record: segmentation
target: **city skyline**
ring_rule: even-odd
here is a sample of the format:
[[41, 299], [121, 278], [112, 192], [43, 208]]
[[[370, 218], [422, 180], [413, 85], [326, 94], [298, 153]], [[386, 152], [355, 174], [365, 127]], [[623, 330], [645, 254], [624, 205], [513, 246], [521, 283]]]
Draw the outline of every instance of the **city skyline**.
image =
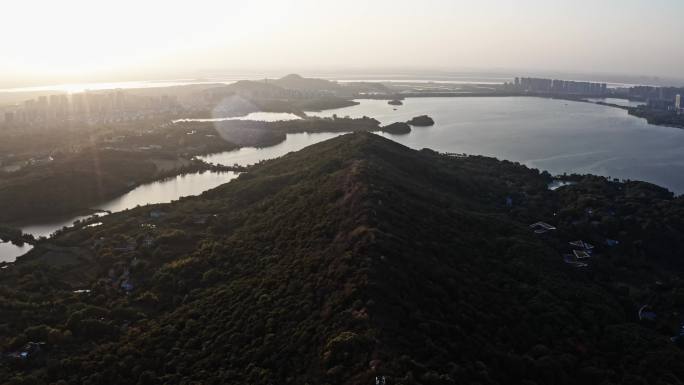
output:
[[126, 0], [114, 4], [69, 0], [57, 3], [34, 0], [11, 4], [0, 30], [6, 38], [0, 72], [0, 86], [5, 87], [97, 81], [111, 81], [209, 76], [215, 71], [292, 72], [386, 70], [482, 71], [596, 73], [683, 78], [684, 49], [680, 41], [684, 29], [677, 17], [684, 13], [684, 4], [673, 0], [605, 2], [526, 0], [522, 1], [492, 0], [477, 3], [436, 0], [420, 3], [404, 1], [349, 2], [342, 6], [334, 2], [290, 1], [221, 2], [200, 0], [190, 6], [176, 1], [162, 2], [153, 0], [142, 3]]

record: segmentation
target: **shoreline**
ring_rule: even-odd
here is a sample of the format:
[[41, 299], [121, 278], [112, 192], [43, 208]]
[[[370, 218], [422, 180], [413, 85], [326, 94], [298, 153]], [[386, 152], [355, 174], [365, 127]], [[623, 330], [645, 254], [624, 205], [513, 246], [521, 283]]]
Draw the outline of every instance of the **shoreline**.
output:
[[[162, 174], [135, 184], [124, 190], [120, 190], [99, 202], [94, 204], [94, 206], [101, 205], [121, 197], [142, 186], [157, 183], [161, 183], [172, 179], [178, 177], [191, 174], [209, 172], [213, 173], [234, 172], [245, 172], [248, 167], [236, 166], [228, 166], [213, 164], [197, 159], [194, 164], [184, 168]], [[12, 221], [4, 223], [4, 225], [17, 231], [21, 231], [22, 228], [40, 223], [59, 222], [74, 218], [74, 222], [79, 221], [79, 225], [88, 223], [102, 216], [112, 214], [111, 211], [99, 209], [91, 207], [86, 207], [67, 212], [37, 216], [32, 218], [31, 222], [17, 221]], [[22, 232], [21, 239], [25, 238], [24, 243], [28, 243], [34, 245], [41, 242], [41, 237], [36, 238], [33, 234]], [[0, 238], [3, 241], [15, 243], [13, 239]], [[74, 227], [73, 221], [69, 226]]]
[[[404, 94], [402, 99], [409, 98], [444, 97], [461, 98], [465, 97], [482, 98], [505, 97], [532, 97], [546, 99], [561, 100], [598, 105], [615, 108], [627, 111], [629, 115], [644, 120], [649, 124], [656, 126], [684, 129], [684, 115], [675, 115], [667, 114], [664, 118], [658, 116], [657, 111], [649, 113], [649, 111], [637, 107], [627, 106], [611, 103], [587, 100], [589, 98], [605, 99], [610, 98], [626, 100], [632, 102], [639, 102], [628, 98], [616, 96], [605, 96], [601, 97], [593, 96], [581, 96], [575, 97], [559, 95], [555, 95], [522, 93], [416, 93], [414, 94]], [[682, 116], [682, 122], [663, 122], [661, 119], [671, 118], [673, 116]], [[381, 100], [386, 100], [386, 98], [368, 98], [364, 97], [356, 99]]]
[[[150, 178], [144, 179], [122, 190], [118, 190], [110, 194], [95, 205], [103, 203], [121, 196], [141, 186], [152, 183], [165, 181], [169, 179], [188, 174], [207, 171], [214, 172], [224, 172], [228, 171], [243, 172], [250, 167], [234, 165], [230, 166], [210, 163], [198, 157], [232, 151], [238, 151], [243, 148], [253, 147], [258, 149], [272, 147], [285, 141], [288, 133], [298, 133], [339, 132], [348, 130], [341, 130], [330, 127], [313, 130], [306, 126], [312, 122], [323, 121], [327, 119], [315, 117], [308, 117], [304, 119], [290, 122], [260, 122], [266, 127], [276, 124], [275, 128], [267, 128], [267, 130], [280, 134], [277, 141], [268, 141], [254, 145], [238, 145], [230, 150], [216, 151], [200, 154], [195, 154], [189, 165], [157, 174]], [[439, 94], [444, 97], [531, 97], [562, 100], [594, 104], [617, 108], [627, 111], [633, 116], [647, 120], [647, 118], [630, 113], [636, 108], [598, 101], [593, 101], [572, 97], [560, 97], [556, 95], [549, 95], [514, 93], [460, 93], [456, 96]], [[98, 211], [91, 208], [79, 208], [74, 211], [53, 214], [37, 217], [37, 222], [56, 220], [60, 218], [91, 215], [95, 215]], [[374, 128], [364, 127], [356, 127], [350, 131], [360, 131], [382, 132], [382, 127], [378, 126]], [[405, 96], [413, 98], [424, 97], [433, 97], [432, 94], [419, 93]], [[302, 122], [309, 122], [299, 129], [292, 127], [298, 125]], [[16, 226], [18, 222], [8, 220], [7, 224]], [[247, 124], [261, 124], [258, 122], [251, 122]], [[654, 124], [661, 126], [670, 126], [661, 124]], [[357, 102], [349, 105], [359, 104]], [[349, 101], [353, 102], [357, 99]]]

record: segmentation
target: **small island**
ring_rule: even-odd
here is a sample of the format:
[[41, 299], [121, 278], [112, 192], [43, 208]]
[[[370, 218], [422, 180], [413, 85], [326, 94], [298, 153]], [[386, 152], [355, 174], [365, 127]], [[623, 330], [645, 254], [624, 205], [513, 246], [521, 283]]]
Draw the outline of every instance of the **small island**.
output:
[[432, 118], [427, 115], [422, 115], [413, 118], [406, 123], [413, 126], [421, 126], [421, 127], [434, 125], [434, 121]]
[[400, 135], [407, 134], [411, 132], [411, 128], [410, 125], [404, 122], [396, 122], [382, 127], [382, 131], [391, 134]]
[[400, 106], [404, 104], [403, 103], [402, 101], [398, 99], [393, 99], [395, 100], [391, 100], [387, 103], [390, 105], [396, 106]]

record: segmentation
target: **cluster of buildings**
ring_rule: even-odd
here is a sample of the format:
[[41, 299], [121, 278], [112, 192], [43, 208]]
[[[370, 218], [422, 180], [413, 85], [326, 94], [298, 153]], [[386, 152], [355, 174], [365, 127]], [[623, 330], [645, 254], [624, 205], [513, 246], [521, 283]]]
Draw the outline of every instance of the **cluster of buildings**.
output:
[[684, 103], [681, 96], [684, 95], [684, 88], [670, 87], [640, 86], [634, 86], [624, 90], [620, 90], [623, 96], [631, 100], [635, 100], [645, 102], [648, 108], [652, 110], [675, 112], [680, 114], [684, 113]]
[[178, 111], [181, 107], [175, 96], [147, 96], [135, 95], [119, 90], [101, 92], [88, 92], [69, 95], [65, 94], [42, 96], [35, 99], [27, 100], [20, 104], [4, 107], [0, 112], [0, 127], [8, 127], [19, 126], [26, 127], [55, 126], [71, 122], [85, 123], [89, 124], [115, 122], [144, 119], [158, 114]]
[[600, 83], [527, 77], [516, 77], [514, 82], [505, 83], [505, 89], [513, 92], [556, 96], [597, 97], [616, 97], [644, 103], [649, 110], [684, 114], [684, 88], [647, 86], [637, 86], [618, 88], [608, 88], [606, 83]]
[[516, 77], [514, 83], [508, 85], [518, 91], [523, 92], [549, 94], [587, 96], [606, 96], [609, 92], [606, 83], [598, 83], [539, 78]]

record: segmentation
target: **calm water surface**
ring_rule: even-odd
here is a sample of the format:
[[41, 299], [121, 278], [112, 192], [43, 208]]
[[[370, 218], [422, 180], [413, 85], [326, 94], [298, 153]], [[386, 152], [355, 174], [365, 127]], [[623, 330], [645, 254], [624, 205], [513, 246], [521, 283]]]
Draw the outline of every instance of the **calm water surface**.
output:
[[238, 165], [245, 166], [257, 163], [264, 160], [273, 159], [284, 155], [290, 152], [299, 150], [309, 145], [333, 138], [344, 133], [297, 133], [295, 134], [288, 134], [285, 141], [273, 146], [261, 148], [250, 147], [246, 147], [236, 150], [219, 153], [201, 157], [200, 158], [210, 163], [214, 163], [224, 165]]
[[[198, 195], [205, 191], [235, 179], [240, 174], [233, 172], [202, 172], [183, 175], [152, 183], [142, 185], [121, 196], [103, 204], [93, 207], [97, 210], [117, 212], [148, 204], [167, 203], [186, 196]], [[35, 237], [50, 237], [55, 231], [73, 225], [74, 221], [86, 219], [90, 216], [69, 216], [52, 220], [29, 223], [19, 226], [23, 232], [31, 234]], [[27, 244], [21, 247], [8, 243], [0, 243], [0, 261], [12, 262], [18, 257], [29, 251], [32, 247]]]
[[218, 118], [196, 119], [182, 119], [174, 120], [174, 122], [216, 122], [232, 120], [244, 120], [265, 121], [270, 122], [279, 121], [283, 121], [301, 119], [300, 117], [294, 114], [290, 113], [261, 112], [254, 112], [243, 116], [233, 117]]
[[[515, 161], [555, 174], [570, 173], [588, 173], [624, 179], [644, 180], [666, 187], [679, 194], [684, 193], [684, 129], [650, 125], [645, 120], [628, 115], [624, 110], [587, 103], [528, 97], [470, 97], [446, 98], [411, 98], [404, 100], [404, 106], [392, 106], [381, 100], [359, 100], [359, 105], [309, 114], [313, 116], [330, 117], [334, 115], [356, 117], [369, 116], [377, 119], [383, 124], [408, 120], [416, 115], [429, 114], [437, 123], [431, 127], [414, 127], [410, 135], [379, 134], [415, 149], [428, 148], [443, 152], [479, 154]], [[206, 161], [228, 165], [249, 165], [265, 159], [271, 159], [338, 135], [338, 133], [288, 135], [286, 141], [275, 146], [266, 148], [245, 148], [204, 157]]]
[[[157, 182], [142, 185], [119, 197], [94, 208], [99, 210], [117, 212], [148, 204], [167, 203], [182, 197], [196, 195], [225, 183], [237, 177], [239, 173], [231, 172], [204, 172], [183, 175]], [[72, 216], [62, 219], [38, 223], [28, 224], [21, 227], [23, 232], [32, 234], [36, 237], [44, 236], [48, 237], [57, 230], [63, 227], [72, 225], [74, 221], [87, 218], [87, 216]]]
[[[589, 173], [626, 179], [643, 180], [662, 185], [679, 194], [684, 193], [684, 129], [650, 125], [643, 119], [630, 116], [624, 110], [592, 104], [530, 97], [495, 97], [490, 98], [462, 97], [458, 98], [412, 98], [405, 100], [403, 106], [394, 107], [381, 100], [361, 100], [359, 105], [309, 114], [315, 116], [371, 116], [385, 124], [406, 120], [418, 115], [429, 114], [437, 123], [431, 127], [414, 127], [411, 133], [406, 135], [380, 134], [415, 149], [428, 148], [443, 152], [479, 154], [515, 161], [556, 174], [569, 173]], [[195, 195], [236, 178], [236, 173], [204, 173], [187, 175], [138, 187], [121, 197], [97, 207], [103, 210], [120, 211], [140, 205], [169, 202], [183, 196]], [[285, 141], [275, 146], [263, 148], [245, 148], [202, 157], [209, 162], [228, 165], [247, 165], [276, 157], [337, 136], [342, 133], [288, 134]], [[50, 223], [28, 224], [21, 229], [36, 236], [48, 236], [61, 227], [69, 225], [81, 217], [72, 217]], [[0, 244], [0, 260], [11, 260], [27, 251], [10, 244]]]
[[666, 187], [679, 194], [684, 193], [684, 129], [650, 125], [643, 119], [629, 116], [625, 110], [592, 104], [530, 97], [460, 98], [412, 98], [405, 100], [403, 106], [394, 107], [380, 100], [362, 100], [360, 105], [313, 114], [319, 116], [371, 116], [386, 124], [397, 121], [405, 121], [416, 115], [429, 114], [437, 123], [431, 127], [414, 127], [411, 133], [406, 135], [380, 134], [415, 149], [430, 148], [444, 152], [479, 154], [515, 161], [556, 174], [567, 172], [589, 173], [620, 178], [648, 181]]
[[32, 249], [32, 246], [28, 244], [24, 244], [23, 246], [17, 246], [9, 242], [0, 242], [0, 262], [13, 262], [17, 257], [22, 255], [26, 253]]

